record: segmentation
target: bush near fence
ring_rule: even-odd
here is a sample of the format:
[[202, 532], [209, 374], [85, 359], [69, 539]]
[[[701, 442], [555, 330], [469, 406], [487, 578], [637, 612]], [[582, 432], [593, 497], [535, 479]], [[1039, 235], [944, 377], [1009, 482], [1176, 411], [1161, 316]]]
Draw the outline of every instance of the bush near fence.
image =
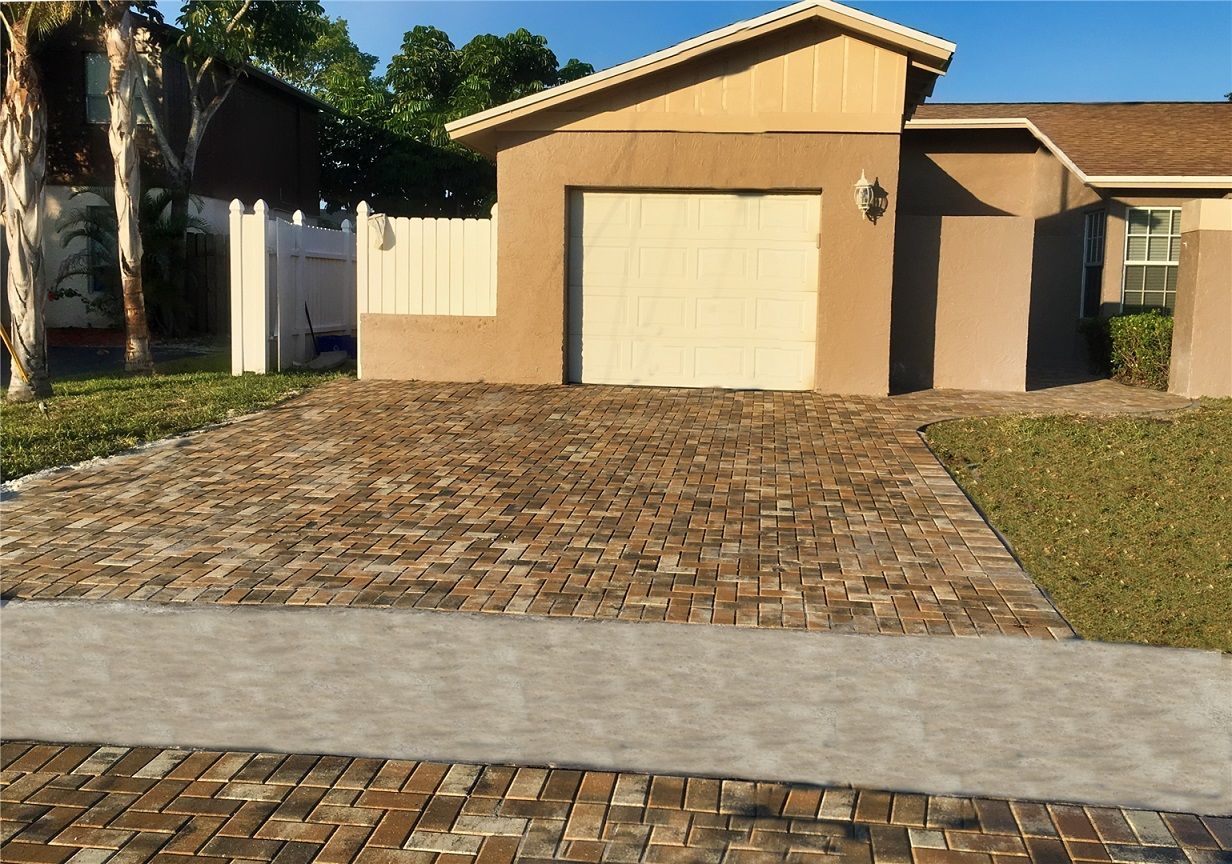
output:
[[1082, 322], [1082, 329], [1088, 343], [1092, 364], [1097, 371], [1106, 373], [1123, 383], [1166, 391], [1168, 385], [1173, 327], [1173, 318], [1164, 311], [1155, 310], [1146, 312], [1115, 316], [1104, 319], [1087, 319]]

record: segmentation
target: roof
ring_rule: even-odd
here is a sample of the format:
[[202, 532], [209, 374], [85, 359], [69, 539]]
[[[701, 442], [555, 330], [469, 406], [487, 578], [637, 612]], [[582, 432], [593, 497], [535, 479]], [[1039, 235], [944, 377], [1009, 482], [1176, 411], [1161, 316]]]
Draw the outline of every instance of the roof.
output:
[[1024, 128], [1031, 132], [1089, 185], [1107, 187], [1232, 187], [1232, 102], [1129, 102], [1125, 103], [1027, 103], [921, 104], [906, 125], [908, 129], [947, 128]]
[[[319, 110], [337, 112], [332, 106], [317, 97], [274, 75], [251, 64], [243, 64], [239, 70], [240, 74], [305, 103]], [[173, 40], [183, 35], [183, 30], [163, 20], [156, 20], [144, 15], [136, 15], [138, 22], [147, 29], [157, 33], [160, 39]], [[219, 63], [226, 63], [221, 58], [217, 58]]]
[[913, 65], [935, 75], [945, 74], [956, 45], [939, 37], [892, 22], [830, 0], [802, 0], [763, 15], [717, 29], [661, 50], [593, 74], [453, 121], [445, 126], [452, 139], [458, 140], [500, 124], [671, 67], [703, 55], [783, 29], [807, 20], [824, 20], [893, 45], [904, 51]]

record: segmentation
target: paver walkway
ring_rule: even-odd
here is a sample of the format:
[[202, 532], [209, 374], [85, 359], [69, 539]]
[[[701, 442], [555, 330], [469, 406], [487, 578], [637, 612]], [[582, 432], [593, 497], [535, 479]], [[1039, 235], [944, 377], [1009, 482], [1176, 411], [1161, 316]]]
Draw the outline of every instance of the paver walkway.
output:
[[1147, 411], [1184, 405], [1184, 400], [1103, 382], [1014, 395], [931, 392], [894, 399], [842, 398], [814, 394], [603, 387], [521, 387], [339, 381], [250, 419], [76, 470], [23, 481], [4, 502], [3, 591], [9, 597], [252, 604], [388, 606], [899, 634], [1072, 636], [1070, 628], [998, 540], [915, 433], [921, 423], [943, 417], [1002, 411]]
[[1050, 862], [1123, 862], [1127, 864], [1224, 864], [1232, 859], [1232, 819], [1181, 814], [867, 791], [701, 778], [258, 753], [193, 751], [9, 742], [3, 745], [2, 857], [5, 862], [175, 862], [241, 860], [372, 864], [535, 861], [644, 862], [867, 862], [885, 864], [1043, 864]]

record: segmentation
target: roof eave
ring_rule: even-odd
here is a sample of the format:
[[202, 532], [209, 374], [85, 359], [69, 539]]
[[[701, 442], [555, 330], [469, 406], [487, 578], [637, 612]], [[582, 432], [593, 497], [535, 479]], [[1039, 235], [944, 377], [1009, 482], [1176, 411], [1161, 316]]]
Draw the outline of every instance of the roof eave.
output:
[[1028, 131], [1085, 184], [1093, 188], [1110, 189], [1176, 189], [1187, 188], [1220, 189], [1232, 188], [1232, 176], [1210, 175], [1089, 175], [1085, 172], [1027, 117], [1006, 117], [1002, 118], [976, 118], [912, 119], [905, 123], [906, 129], [1023, 129]]

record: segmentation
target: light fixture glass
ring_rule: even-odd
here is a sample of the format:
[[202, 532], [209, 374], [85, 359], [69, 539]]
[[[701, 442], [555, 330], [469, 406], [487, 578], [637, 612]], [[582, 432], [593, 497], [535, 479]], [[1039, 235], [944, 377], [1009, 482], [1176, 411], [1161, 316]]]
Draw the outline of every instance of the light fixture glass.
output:
[[863, 215], [868, 216], [874, 202], [875, 193], [874, 184], [868, 180], [864, 171], [862, 170], [861, 175], [854, 187], [855, 204]]

